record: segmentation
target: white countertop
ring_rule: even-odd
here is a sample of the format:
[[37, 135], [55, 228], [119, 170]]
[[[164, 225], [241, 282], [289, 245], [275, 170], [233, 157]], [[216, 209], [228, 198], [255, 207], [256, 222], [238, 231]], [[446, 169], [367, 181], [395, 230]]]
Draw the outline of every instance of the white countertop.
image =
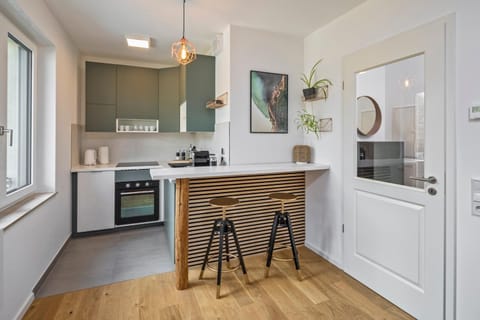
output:
[[218, 166], [192, 167], [173, 168], [167, 167], [150, 169], [150, 174], [154, 180], [185, 178], [196, 178], [209, 177], [226, 176], [275, 173], [289, 172], [310, 171], [316, 171], [329, 170], [330, 164], [314, 163], [303, 164], [289, 163], [274, 163], [272, 164], [254, 164], [240, 165]]
[[159, 168], [164, 168], [165, 165], [160, 164], [156, 166], [149, 166], [127, 167], [116, 167], [117, 163], [109, 163], [111, 164], [97, 165], [93, 165], [89, 166], [85, 165], [80, 165], [74, 166], [71, 168], [71, 172], [86, 172], [105, 171], [109, 171], [130, 170], [146, 169]]

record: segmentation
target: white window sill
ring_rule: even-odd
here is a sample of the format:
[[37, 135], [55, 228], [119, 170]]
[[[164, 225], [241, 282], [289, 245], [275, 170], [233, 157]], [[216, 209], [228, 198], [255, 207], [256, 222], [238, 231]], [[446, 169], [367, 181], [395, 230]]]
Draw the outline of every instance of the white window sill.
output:
[[14, 224], [47, 201], [54, 196], [57, 192], [50, 192], [46, 193], [36, 193], [16, 203], [15, 204], [0, 211], [0, 230], [3, 231], [7, 229]]

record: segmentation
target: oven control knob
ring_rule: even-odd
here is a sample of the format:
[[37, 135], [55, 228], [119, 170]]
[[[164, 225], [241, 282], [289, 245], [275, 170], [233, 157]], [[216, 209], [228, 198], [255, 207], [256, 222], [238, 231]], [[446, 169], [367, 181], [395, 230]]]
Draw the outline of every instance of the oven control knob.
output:
[[125, 186], [126, 188], [130, 188], [130, 183], [126, 183]]
[[140, 187], [140, 183], [136, 183], [135, 185], [136, 187]]
[[150, 186], [150, 184], [151, 183], [147, 182], [145, 184], [146, 187]]

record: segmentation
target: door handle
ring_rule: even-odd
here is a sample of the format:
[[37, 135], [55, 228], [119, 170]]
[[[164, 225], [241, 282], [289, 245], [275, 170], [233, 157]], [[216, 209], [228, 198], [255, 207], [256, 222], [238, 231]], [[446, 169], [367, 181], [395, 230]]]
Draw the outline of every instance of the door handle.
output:
[[13, 146], [13, 129], [8, 129], [3, 126], [0, 126], [0, 136], [2, 136], [6, 134], [6, 133], [10, 133], [10, 135], [9, 146]]
[[421, 177], [412, 177], [412, 176], [408, 178], [417, 181], [426, 182], [431, 184], [435, 184], [437, 183], [437, 179], [435, 177], [431, 176], [427, 177], [429, 178]]

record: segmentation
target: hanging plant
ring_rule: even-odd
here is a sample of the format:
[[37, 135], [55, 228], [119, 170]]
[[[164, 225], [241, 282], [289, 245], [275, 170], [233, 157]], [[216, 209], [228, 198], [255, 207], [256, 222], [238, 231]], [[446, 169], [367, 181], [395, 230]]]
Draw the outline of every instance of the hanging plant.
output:
[[317, 119], [315, 115], [313, 113], [309, 113], [306, 109], [301, 109], [303, 110], [298, 111], [298, 115], [295, 121], [297, 125], [297, 129], [302, 129], [306, 134], [313, 133], [315, 134], [317, 138], [319, 138], [320, 128], [319, 119]]
[[321, 89], [325, 98], [327, 97], [327, 91], [328, 85], [332, 85], [332, 83], [329, 79], [325, 79], [315, 80], [317, 68], [320, 63], [323, 59], [319, 59], [313, 66], [310, 71], [308, 75], [304, 73], [301, 78], [301, 80], [305, 85], [306, 89], [303, 89], [303, 92], [305, 99], [312, 99], [316, 97], [318, 89]]

